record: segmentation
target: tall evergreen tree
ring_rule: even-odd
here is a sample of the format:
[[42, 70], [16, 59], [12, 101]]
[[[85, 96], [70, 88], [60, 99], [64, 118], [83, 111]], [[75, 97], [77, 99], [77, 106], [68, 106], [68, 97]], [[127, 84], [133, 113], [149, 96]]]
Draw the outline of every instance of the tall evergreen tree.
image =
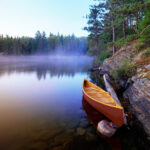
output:
[[[89, 19], [87, 25], [88, 23], [88, 27], [83, 28], [88, 31], [90, 33], [89, 36], [89, 40], [90, 48], [91, 46], [93, 50], [93, 54], [97, 55], [99, 52], [99, 37], [102, 32], [103, 26], [103, 19], [99, 17], [102, 15], [103, 15], [104, 11], [104, 7], [105, 6], [101, 7], [103, 4], [103, 3], [102, 4], [91, 6], [90, 11], [89, 17], [88, 15], [87, 18]], [[101, 9], [98, 8], [102, 7], [101, 8]]]
[[[89, 49], [93, 54], [98, 55], [100, 54], [95, 53], [95, 45], [96, 47], [96, 52], [101, 53], [104, 48], [107, 49], [107, 46], [112, 46], [112, 51], [114, 55], [117, 49], [118, 50], [120, 45], [123, 43], [134, 40], [136, 37], [137, 31], [139, 31], [143, 34], [140, 34], [140, 39], [143, 40], [147, 38], [145, 37], [149, 38], [148, 34], [149, 32], [149, 16], [150, 0], [103, 0], [105, 1], [99, 0], [95, 0], [99, 3], [90, 7], [90, 13], [88, 17], [88, 23], [87, 21], [88, 26], [89, 27], [85, 28], [89, 33], [89, 39], [88, 37], [89, 45]], [[93, 41], [94, 37], [96, 37], [95, 40], [94, 39]]]

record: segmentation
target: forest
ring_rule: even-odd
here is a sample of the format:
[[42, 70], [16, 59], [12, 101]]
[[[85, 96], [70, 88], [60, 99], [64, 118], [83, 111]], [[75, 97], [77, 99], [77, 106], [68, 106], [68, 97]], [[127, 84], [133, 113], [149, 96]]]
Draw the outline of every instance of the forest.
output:
[[87, 50], [87, 41], [85, 37], [80, 37], [80, 38], [73, 35], [64, 36], [59, 34], [55, 35], [51, 33], [50, 33], [48, 37], [47, 37], [45, 32], [43, 31], [44, 32], [37, 31], [34, 38], [30, 37], [13, 37], [6, 35], [7, 36], [0, 35], [0, 51], [1, 55], [29, 55], [40, 54], [44, 55], [49, 54], [62, 54], [66, 55], [77, 54], [85, 54]]
[[95, 4], [91, 6], [90, 7], [90, 12], [87, 16], [88, 21], [87, 26], [83, 29], [88, 31], [89, 32], [88, 41], [88, 48], [89, 46], [88, 53], [91, 55], [96, 55], [98, 58], [98, 62], [101, 63], [105, 60], [104, 59], [109, 57], [115, 54], [122, 46], [129, 45], [132, 41], [136, 41], [137, 43], [137, 49], [146, 49], [146, 50], [145, 54], [150, 55], [150, 6], [150, 0], [95, 0]]

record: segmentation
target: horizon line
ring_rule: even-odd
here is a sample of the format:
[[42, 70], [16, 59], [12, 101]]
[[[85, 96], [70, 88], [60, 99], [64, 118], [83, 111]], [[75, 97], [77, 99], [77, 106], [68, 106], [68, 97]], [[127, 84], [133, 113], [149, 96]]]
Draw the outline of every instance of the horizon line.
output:
[[49, 37], [50, 35], [51, 34], [55, 36], [64, 36], [65, 37], [70, 36], [74, 36], [78, 38], [85, 37], [86, 37], [87, 39], [88, 35], [82, 35], [78, 36], [74, 33], [70, 34], [65, 34], [57, 32], [59, 33], [55, 33], [49, 32], [49, 33], [48, 35], [45, 31], [42, 31], [38, 30], [36, 31], [34, 36], [28, 35], [12, 35], [5, 33], [7, 34], [0, 33], [0, 36], [6, 37], [9, 36], [7, 37], [18, 38], [28, 37], [31, 38], [35, 38], [36, 33], [39, 31], [41, 32], [39, 33], [41, 33], [45, 32], [46, 34], [46, 37]]

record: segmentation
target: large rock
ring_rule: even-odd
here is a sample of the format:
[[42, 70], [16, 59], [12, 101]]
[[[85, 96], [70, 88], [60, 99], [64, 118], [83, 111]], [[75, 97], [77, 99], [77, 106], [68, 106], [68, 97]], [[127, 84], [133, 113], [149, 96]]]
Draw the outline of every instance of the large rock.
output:
[[[137, 117], [140, 122], [142, 123], [145, 130], [148, 135], [150, 136], [150, 64], [142, 64], [141, 68], [138, 69], [136, 75], [135, 75], [128, 81], [131, 81], [132, 85], [131, 85], [127, 88], [123, 94], [124, 98], [128, 99], [130, 103], [132, 106], [134, 113]], [[141, 59], [141, 53], [138, 57], [134, 52], [135, 52], [135, 44], [134, 42], [131, 46], [125, 47], [124, 47], [117, 52], [114, 56], [105, 60], [103, 64], [100, 68], [104, 71], [108, 72], [109, 74], [112, 69], [117, 69], [123, 59], [127, 59], [132, 61], [135, 62], [135, 60]], [[124, 83], [120, 81], [119, 84], [122, 86]]]
[[124, 98], [127, 98], [130, 102], [132, 106], [133, 110], [134, 111], [136, 116], [141, 123], [142, 123], [145, 130], [148, 135], [150, 135], [150, 80], [147, 78], [143, 78], [135, 79], [134, 77], [134, 82], [124, 93]]
[[113, 69], [115, 69], [119, 67], [122, 60], [125, 59], [131, 60], [133, 56], [133, 52], [135, 49], [135, 44], [133, 44], [133, 45], [121, 48], [118, 52], [114, 53], [116, 54], [114, 55], [110, 58], [106, 59], [103, 64], [100, 68], [104, 71], [109, 72]]

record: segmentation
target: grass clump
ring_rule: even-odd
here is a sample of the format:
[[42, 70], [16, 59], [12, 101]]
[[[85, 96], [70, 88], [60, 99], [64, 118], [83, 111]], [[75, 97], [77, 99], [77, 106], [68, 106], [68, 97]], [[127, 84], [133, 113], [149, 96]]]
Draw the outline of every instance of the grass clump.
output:
[[143, 49], [144, 47], [145, 49], [145, 43], [141, 42], [138, 41], [136, 45], [136, 48], [139, 50]]
[[125, 79], [126, 80], [135, 74], [137, 69], [137, 66], [129, 61], [130, 60], [125, 59], [124, 58], [120, 64], [120, 67], [117, 69], [113, 69], [110, 73], [110, 74], [116, 82], [117, 81], [120, 79]]
[[148, 57], [150, 57], [150, 47], [148, 48], [143, 52], [142, 57], [144, 59]]
[[146, 46], [144, 42], [137, 41], [136, 46], [136, 52], [135, 50], [136, 54], [137, 54], [143, 50], [144, 48], [145, 50], [145, 46]]

